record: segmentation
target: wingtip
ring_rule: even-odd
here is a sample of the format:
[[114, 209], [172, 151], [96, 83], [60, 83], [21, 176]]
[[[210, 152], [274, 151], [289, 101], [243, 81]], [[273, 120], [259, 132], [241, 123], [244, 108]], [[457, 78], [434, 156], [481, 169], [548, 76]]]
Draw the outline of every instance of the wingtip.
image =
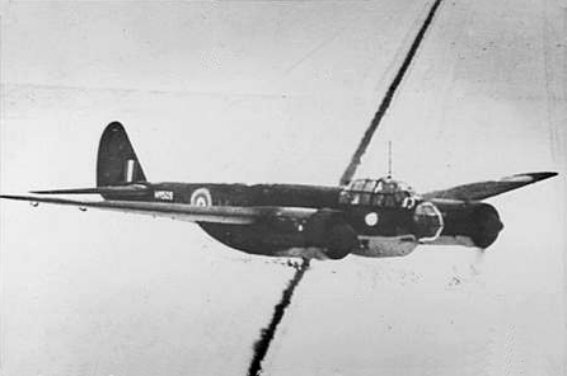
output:
[[549, 171], [547, 172], [538, 172], [526, 174], [530, 176], [534, 179], [534, 181], [546, 180], [545, 179], [551, 178], [558, 175], [558, 173], [557, 172], [553, 172]]
[[558, 175], [558, 172], [553, 172], [547, 171], [549, 172], [539, 172], [523, 173], [510, 176], [506, 178], [502, 179], [503, 181], [518, 182], [525, 182], [526, 184], [533, 183], [553, 177]]
[[15, 195], [4, 194], [0, 194], [0, 198], [2, 199], [17, 200], [24, 200], [27, 199], [23, 196]]

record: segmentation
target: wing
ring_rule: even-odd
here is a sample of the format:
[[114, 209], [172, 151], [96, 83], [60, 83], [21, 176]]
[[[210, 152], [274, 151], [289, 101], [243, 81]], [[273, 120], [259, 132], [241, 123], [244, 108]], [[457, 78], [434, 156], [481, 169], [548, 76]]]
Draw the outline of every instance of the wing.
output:
[[495, 180], [473, 183], [454, 187], [444, 190], [435, 191], [423, 194], [422, 197], [427, 200], [436, 199], [445, 199], [467, 201], [483, 200], [506, 192], [512, 190], [558, 175], [554, 172], [538, 172], [536, 173], [530, 173], [518, 174], [503, 178], [499, 180]]
[[1, 198], [15, 200], [72, 206], [76, 206], [80, 208], [91, 208], [166, 217], [193, 222], [201, 222], [244, 225], [255, 223], [264, 219], [282, 217], [306, 218], [314, 213], [317, 209], [305, 208], [275, 207], [251, 207], [217, 206], [202, 207], [185, 204], [138, 201], [105, 200], [99, 201], [75, 200], [59, 198], [15, 195], [0, 195]]

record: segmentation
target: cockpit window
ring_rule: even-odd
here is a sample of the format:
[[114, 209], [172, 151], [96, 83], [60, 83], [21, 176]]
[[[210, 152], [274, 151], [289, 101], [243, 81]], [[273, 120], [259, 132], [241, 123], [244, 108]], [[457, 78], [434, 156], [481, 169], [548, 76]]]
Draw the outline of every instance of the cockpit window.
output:
[[360, 203], [363, 205], [370, 205], [371, 203], [371, 195], [368, 193], [362, 193]]
[[356, 192], [364, 191], [363, 190], [363, 189], [365, 182], [364, 180], [356, 180], [358, 181], [354, 181], [351, 187], [351, 191]]
[[376, 181], [371, 180], [367, 180], [363, 187], [363, 191], [368, 192], [373, 192], [374, 188], [376, 185]]
[[384, 206], [387, 207], [396, 207], [396, 203], [394, 199], [394, 196], [390, 194], [386, 194], [388, 195], [385, 195], [385, 199]]
[[372, 204], [376, 206], [384, 206], [384, 195], [381, 193], [379, 193], [374, 195], [373, 203]]
[[407, 197], [409, 197], [409, 193], [405, 191], [398, 191], [394, 193], [395, 198], [396, 202], [403, 202], [403, 200]]
[[410, 199], [416, 196], [412, 189], [404, 183], [394, 180], [388, 177], [375, 180], [371, 179], [359, 179], [355, 180], [340, 193], [340, 203], [347, 205], [362, 205], [393, 208], [398, 207], [408, 207], [410, 203], [415, 203], [415, 200]]
[[375, 186], [375, 190], [376, 194], [378, 192], [382, 192], [384, 188], [384, 184], [383, 184], [382, 180], [378, 180]]

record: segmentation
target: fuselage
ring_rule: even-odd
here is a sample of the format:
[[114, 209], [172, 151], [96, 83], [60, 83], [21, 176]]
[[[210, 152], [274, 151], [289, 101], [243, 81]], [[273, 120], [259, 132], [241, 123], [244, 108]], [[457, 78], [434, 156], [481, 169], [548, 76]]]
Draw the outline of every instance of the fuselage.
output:
[[[143, 196], [129, 197], [106, 197], [110, 199], [126, 199], [189, 204], [199, 206], [280, 207], [309, 209], [314, 214], [300, 218], [292, 217], [271, 218], [249, 225], [198, 223], [209, 235], [228, 246], [248, 253], [272, 256], [289, 256], [323, 258], [341, 258], [350, 253], [370, 257], [387, 257], [408, 255], [419, 243], [467, 244], [471, 225], [466, 223], [471, 218], [466, 212], [467, 208], [424, 202], [417, 197], [392, 191], [391, 194], [366, 196], [362, 193], [340, 187], [280, 184], [258, 184], [254, 185], [206, 183], [145, 183], [147, 188]], [[461, 226], [447, 225], [448, 220], [463, 222]]]

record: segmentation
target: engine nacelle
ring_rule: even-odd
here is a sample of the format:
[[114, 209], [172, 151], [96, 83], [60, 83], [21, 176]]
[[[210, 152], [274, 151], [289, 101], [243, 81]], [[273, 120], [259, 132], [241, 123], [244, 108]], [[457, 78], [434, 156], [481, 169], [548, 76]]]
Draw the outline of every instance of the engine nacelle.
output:
[[470, 234], [472, 240], [475, 245], [480, 248], [486, 248], [494, 243], [503, 227], [503, 225], [496, 209], [491, 205], [483, 203], [477, 206], [473, 211], [470, 217], [470, 219], [472, 230]]
[[306, 222], [304, 228], [304, 233], [306, 246], [313, 247], [324, 248], [326, 256], [332, 259], [340, 259], [345, 257], [358, 247], [358, 239], [357, 234], [353, 228], [342, 218], [341, 214], [333, 211], [323, 209], [316, 212]]
[[[483, 249], [488, 247], [494, 243], [503, 227], [498, 212], [492, 205], [485, 203], [447, 204], [440, 204], [436, 202], [437, 206], [442, 210], [444, 218], [445, 227], [438, 242], [433, 242], [436, 244], [458, 244], [478, 247]], [[462, 240], [468, 238], [468, 244]]]

